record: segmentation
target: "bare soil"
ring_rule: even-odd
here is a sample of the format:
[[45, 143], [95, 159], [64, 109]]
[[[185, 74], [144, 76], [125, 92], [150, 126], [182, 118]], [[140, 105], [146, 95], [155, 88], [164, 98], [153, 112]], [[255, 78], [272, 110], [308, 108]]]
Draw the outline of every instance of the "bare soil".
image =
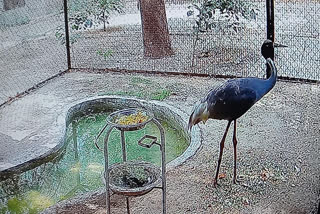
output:
[[[238, 184], [232, 184], [233, 162], [233, 150], [231, 134], [227, 137], [222, 163], [219, 185], [215, 188], [213, 182], [219, 148], [219, 143], [226, 125], [226, 121], [209, 120], [206, 125], [200, 125], [202, 132], [202, 147], [198, 153], [181, 165], [167, 172], [167, 212], [176, 214], [181, 213], [316, 213], [319, 202], [320, 161], [319, 156], [320, 147], [319, 140], [320, 133], [319, 129], [320, 121], [318, 116], [320, 85], [283, 82], [278, 82], [273, 90], [260, 101], [253, 106], [245, 115], [238, 120]], [[54, 80], [32, 93], [45, 94], [50, 97], [54, 96], [60, 104], [105, 92], [110, 94], [122, 91], [136, 91], [138, 87], [148, 91], [157, 90], [149, 83], [156, 83], [171, 91], [171, 95], [163, 101], [186, 112], [190, 113], [195, 102], [205, 95], [209, 89], [226, 81], [222, 79], [174, 76], [144, 75], [139, 75], [115, 73], [100, 73], [72, 72]], [[62, 202], [43, 213], [105, 213], [105, 197], [102, 189], [100, 192], [90, 193], [71, 200]], [[155, 190], [150, 193], [141, 197], [130, 198], [131, 212], [140, 214], [161, 213], [161, 190]], [[113, 194], [111, 208], [113, 213], [125, 213], [126, 207], [125, 198]], [[131, 84], [134, 77], [136, 84]], [[137, 78], [141, 80], [138, 84]]]

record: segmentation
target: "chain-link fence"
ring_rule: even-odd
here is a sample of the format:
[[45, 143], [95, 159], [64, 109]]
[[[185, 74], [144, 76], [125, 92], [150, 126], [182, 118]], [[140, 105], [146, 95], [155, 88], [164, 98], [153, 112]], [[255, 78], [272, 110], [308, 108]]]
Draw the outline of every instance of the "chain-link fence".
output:
[[0, 104], [41, 82], [62, 71], [67, 69], [66, 60], [65, 47], [57, 42], [55, 35], [55, 31], [58, 26], [63, 25], [63, 2], [59, 0], [0, 0], [0, 92]]
[[265, 37], [265, 8], [263, 2], [255, 4], [261, 9], [260, 13], [262, 17], [258, 17], [255, 23], [245, 20], [242, 21], [249, 23], [243, 28], [238, 27], [238, 31], [229, 28], [225, 28], [218, 27], [210, 31], [201, 33], [197, 36], [194, 28], [195, 24], [196, 15], [186, 16], [193, 1], [167, 1], [166, 6], [166, 15], [170, 36], [171, 45], [173, 50], [173, 55], [158, 59], [154, 59], [144, 56], [144, 47], [140, 12], [136, 1], [126, 1], [123, 14], [114, 13], [110, 16], [109, 23], [105, 31], [101, 30], [71, 31], [71, 38], [77, 37], [77, 41], [72, 44], [72, 57], [73, 67], [80, 68], [115, 68], [133, 70], [198, 73], [221, 75], [228, 75], [247, 76], [250, 72], [256, 75], [260, 72], [258, 63], [260, 56], [260, 45]]
[[285, 0], [287, 1], [277, 2], [275, 9], [275, 14], [276, 36], [279, 41], [289, 46], [285, 51], [278, 52], [278, 58], [277, 56], [278, 63], [281, 69], [281, 75], [290, 77], [307, 79], [320, 80], [320, 70], [319, 72], [320, 64], [320, 0]]
[[[214, 1], [229, 3], [218, 7], [229, 7], [234, 13], [228, 16], [227, 10], [215, 10], [215, 14], [205, 14], [210, 27], [204, 31], [197, 15], [199, 11], [193, 4], [203, 9], [203, 1], [183, 0], [165, 0], [165, 16], [153, 8], [143, 3], [157, 1], [133, 0], [68, 0], [68, 23], [70, 35], [70, 47], [72, 68], [95, 69], [117, 69], [190, 73], [229, 76], [255, 76], [262, 77], [264, 73], [264, 61], [260, 53], [260, 47], [266, 36], [266, 1], [255, 0], [245, 1], [234, 0], [224, 1]], [[0, 0], [0, 70], [1, 74], [0, 95], [0, 103], [4, 102], [15, 95], [56, 74], [67, 69], [67, 60], [65, 44], [65, 36], [63, 6], [63, 0]], [[314, 80], [320, 80], [320, 2], [316, 0], [283, 0], [275, 2], [275, 40], [290, 47], [276, 50], [276, 62], [280, 76]], [[167, 21], [158, 26], [166, 26], [168, 33], [170, 54], [165, 57], [151, 58], [146, 51], [146, 40], [144, 36], [148, 29], [143, 28], [142, 20], [147, 24], [154, 23]], [[166, 32], [159, 32], [150, 41], [165, 37]], [[142, 19], [140, 11], [145, 11]]]
[[[72, 66], [76, 68], [112, 68], [121, 69], [172, 72], [181, 72], [231, 76], [264, 76], [264, 62], [260, 53], [260, 47], [266, 36], [266, 1], [247, 1], [243, 7], [248, 7], [250, 12], [255, 11], [250, 18], [241, 16], [233, 20], [237, 25], [231, 24], [224, 19], [224, 13], [217, 12], [214, 16], [214, 25], [209, 31], [196, 33], [197, 13], [188, 16], [189, 7], [194, 1], [166, 1], [166, 12], [171, 44], [174, 54], [160, 59], [154, 59], [145, 56], [140, 11], [136, 1], [123, 1], [123, 14], [112, 10], [104, 31], [101, 23], [90, 27], [85, 30], [74, 30], [74, 22], [70, 23], [71, 28], [71, 37], [75, 39], [72, 45]], [[276, 50], [276, 60], [279, 71], [279, 75], [285, 77], [320, 80], [320, 73], [318, 69], [320, 65], [320, 49], [319, 40], [320, 30], [319, 25], [320, 3], [313, 0], [297, 0], [293, 1], [280, 1], [275, 3], [275, 40], [290, 47]], [[75, 15], [70, 10], [71, 16]]]

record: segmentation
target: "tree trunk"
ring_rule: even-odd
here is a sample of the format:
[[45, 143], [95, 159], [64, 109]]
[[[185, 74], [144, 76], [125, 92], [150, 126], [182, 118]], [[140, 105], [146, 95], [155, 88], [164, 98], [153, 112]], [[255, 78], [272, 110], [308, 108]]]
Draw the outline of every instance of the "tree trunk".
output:
[[165, 5], [164, 0], [140, 0], [140, 9], [141, 15], [143, 36], [144, 48], [144, 55], [147, 57], [156, 58], [160, 58], [172, 55], [173, 53], [169, 36], [169, 32], [168, 27], [166, 16]]

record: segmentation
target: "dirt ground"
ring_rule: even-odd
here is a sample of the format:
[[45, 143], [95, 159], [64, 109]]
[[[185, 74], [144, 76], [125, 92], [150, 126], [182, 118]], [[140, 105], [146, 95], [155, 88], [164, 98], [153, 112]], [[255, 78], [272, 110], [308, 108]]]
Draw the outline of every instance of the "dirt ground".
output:
[[[257, 76], [262, 63], [260, 56], [260, 45], [265, 37], [265, 4], [256, 2], [259, 11], [257, 21], [246, 23], [247, 27], [236, 34], [233, 31], [229, 32], [219, 31], [212, 34], [204, 34], [204, 38], [200, 41], [196, 51], [195, 67], [191, 68], [193, 36], [192, 31], [193, 21], [186, 17], [190, 1], [166, 1], [176, 3], [187, 2], [181, 5], [169, 4], [167, 8], [167, 17], [170, 30], [170, 35], [175, 55], [161, 60], [146, 60], [143, 56], [143, 46], [140, 23], [141, 19], [135, 1], [127, 1], [128, 12], [124, 14], [111, 16], [107, 32], [95, 31], [83, 33], [76, 43], [71, 46], [72, 67], [83, 68], [116, 68], [134, 70], [171, 71], [185, 71], [218, 75]], [[1, 75], [0, 84], [0, 105], [9, 99], [54, 75], [67, 69], [66, 54], [65, 46], [60, 44], [55, 35], [57, 27], [63, 26], [62, 2], [58, 0], [44, 1], [28, 0], [25, 7], [9, 11], [0, 11], [0, 71]], [[283, 1], [277, 2], [275, 10], [276, 41], [289, 46], [289, 48], [276, 50], [278, 66], [282, 68], [279, 76], [301, 78], [316, 80], [320, 79], [317, 69], [320, 65], [319, 36], [319, 5], [317, 1], [310, 0], [300, 1]], [[106, 60], [97, 54], [98, 50], [102, 51], [111, 50], [113, 55]], [[71, 37], [76, 37], [71, 32]]]
[[[200, 125], [202, 132], [202, 147], [195, 155], [181, 165], [167, 172], [167, 213], [171, 214], [188, 213], [316, 213], [319, 202], [320, 161], [319, 156], [320, 148], [319, 139], [320, 133], [319, 129], [320, 121], [318, 114], [319, 110], [320, 85], [285, 82], [278, 82], [273, 90], [260, 101], [253, 106], [245, 115], [238, 120], [238, 184], [232, 184], [233, 160], [233, 151], [231, 133], [227, 138], [220, 172], [222, 173], [217, 188], [213, 187], [213, 180], [219, 149], [219, 142], [225, 129], [226, 121], [209, 120], [206, 125]], [[28, 113], [39, 118], [43, 115], [50, 113], [50, 120], [54, 120], [56, 110], [69, 103], [88, 97], [106, 94], [128, 94], [139, 91], [140, 98], [149, 99], [149, 94], [156, 90], [168, 89], [172, 94], [163, 101], [189, 114], [195, 102], [206, 95], [207, 91], [226, 80], [221, 79], [179, 76], [170, 76], [112, 73], [101, 73], [79, 72], [75, 71], [53, 79], [41, 88], [0, 109], [0, 117], [5, 112], [11, 112], [7, 119], [12, 121], [16, 117], [14, 109], [26, 110], [25, 102], [31, 99], [36, 106], [29, 106]], [[63, 202], [49, 209], [44, 213], [105, 213], [105, 199], [103, 191], [87, 194], [71, 201]], [[144, 196], [130, 199], [131, 213], [147, 214], [154, 213], [161, 213], [161, 191], [155, 190]], [[112, 213], [125, 213], [125, 199], [119, 196], [112, 196], [112, 202], [111, 207]], [[45, 128], [40, 119], [40, 130]]]

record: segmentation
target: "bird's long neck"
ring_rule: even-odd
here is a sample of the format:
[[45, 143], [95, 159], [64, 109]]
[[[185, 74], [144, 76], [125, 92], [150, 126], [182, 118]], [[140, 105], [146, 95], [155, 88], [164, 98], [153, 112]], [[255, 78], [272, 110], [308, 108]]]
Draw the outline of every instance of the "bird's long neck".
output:
[[257, 94], [257, 101], [259, 100], [271, 90], [274, 86], [276, 82], [277, 78], [277, 70], [271, 58], [268, 58], [266, 61], [266, 66], [267, 66], [266, 70], [268, 79], [259, 79], [259, 81], [253, 81], [255, 82], [254, 86]]
[[266, 62], [266, 78], [269, 79], [270, 78], [272, 74], [272, 70], [271, 67], [268, 66]]
[[266, 69], [267, 77], [266, 82], [267, 82], [266, 86], [266, 90], [265, 94], [269, 92], [274, 86], [277, 80], [277, 70], [273, 61], [271, 58], [268, 58], [266, 64]]

